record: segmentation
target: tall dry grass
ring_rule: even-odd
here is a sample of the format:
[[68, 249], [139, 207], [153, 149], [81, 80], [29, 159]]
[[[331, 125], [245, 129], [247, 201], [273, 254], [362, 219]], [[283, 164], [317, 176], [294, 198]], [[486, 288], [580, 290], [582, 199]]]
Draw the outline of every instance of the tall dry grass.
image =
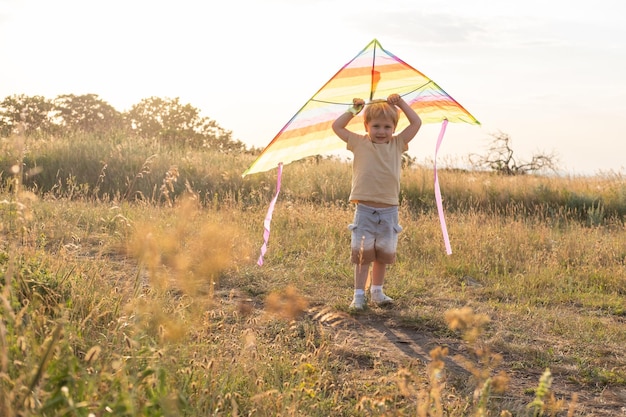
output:
[[[154, 149], [127, 142], [112, 147], [83, 140], [93, 155], [60, 141], [48, 143], [7, 142], [1, 188], [0, 296], [0, 414], [9, 417], [21, 415], [273, 415], [349, 416], [370, 415], [583, 415], [594, 412], [573, 393], [556, 391], [565, 382], [592, 395], [626, 386], [624, 314], [626, 234], [619, 211], [623, 182], [619, 175], [596, 178], [499, 177], [484, 173], [442, 172], [440, 178], [453, 254], [446, 256], [432, 195], [432, 171], [420, 167], [404, 173], [398, 263], [389, 268], [386, 290], [397, 302], [392, 310], [373, 309], [365, 314], [432, 339], [430, 358], [380, 358], [380, 340], [368, 340], [350, 332], [354, 319], [346, 312], [352, 289], [348, 226], [353, 211], [345, 202], [349, 189], [350, 167], [335, 160], [315, 159], [285, 166], [284, 187], [274, 214], [269, 251], [262, 269], [256, 265], [265, 211], [274, 189], [272, 174], [240, 179], [247, 157]], [[57, 155], [75, 179], [69, 188], [66, 174], [55, 174], [44, 191], [43, 180], [53, 162], [39, 157], [37, 148]], [[95, 193], [103, 166], [93, 161], [108, 154], [106, 176], [118, 178], [109, 192]], [[448, 369], [453, 345], [466, 352], [465, 374]], [[583, 212], [562, 195], [586, 195], [595, 203]], [[524, 385], [516, 376], [530, 374], [538, 377]], [[86, 167], [72, 159], [72, 154], [92, 161]], [[29, 180], [27, 172], [40, 177], [39, 182]]]

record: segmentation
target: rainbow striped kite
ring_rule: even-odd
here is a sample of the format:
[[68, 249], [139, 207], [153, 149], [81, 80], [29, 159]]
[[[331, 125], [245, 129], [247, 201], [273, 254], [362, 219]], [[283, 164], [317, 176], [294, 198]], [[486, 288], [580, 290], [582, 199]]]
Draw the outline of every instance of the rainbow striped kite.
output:
[[[374, 39], [353, 59], [337, 72], [289, 121], [279, 132], [248, 169], [244, 172], [243, 176], [276, 168], [280, 163], [285, 164], [310, 156], [325, 154], [345, 148], [345, 143], [336, 137], [331, 127], [333, 121], [351, 105], [354, 97], [369, 100], [386, 99], [392, 92], [401, 95], [416, 111], [424, 123], [432, 123], [445, 121], [480, 124], [473, 116], [433, 81], [382, 47], [378, 40]], [[357, 130], [363, 126], [362, 114], [351, 121], [352, 130]], [[396, 129], [400, 131], [408, 124], [403, 114]]]
[[[277, 188], [264, 221], [264, 242], [258, 262], [262, 266], [268, 243], [273, 210], [280, 188], [283, 165], [309, 156], [325, 154], [345, 148], [346, 144], [333, 133], [332, 124], [351, 105], [354, 98], [361, 98], [367, 101], [384, 100], [392, 93], [400, 94], [419, 115], [423, 123], [443, 122], [435, 149], [435, 196], [447, 254], [452, 253], [444, 216], [436, 164], [437, 153], [445, 132], [448, 122], [461, 122], [480, 125], [476, 119], [432, 80], [397, 57], [384, 49], [375, 38], [353, 59], [337, 72], [290, 120], [279, 132], [248, 169], [244, 172], [243, 176], [266, 171], [278, 167]], [[363, 127], [363, 115], [353, 118], [348, 125], [349, 130], [357, 131]], [[396, 130], [400, 131], [409, 123], [402, 113]]]

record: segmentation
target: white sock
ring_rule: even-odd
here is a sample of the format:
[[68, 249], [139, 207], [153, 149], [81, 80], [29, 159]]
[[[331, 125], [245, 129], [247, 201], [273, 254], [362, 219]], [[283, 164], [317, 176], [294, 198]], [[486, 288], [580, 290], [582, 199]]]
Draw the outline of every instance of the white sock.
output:
[[375, 291], [376, 290], [380, 290], [382, 293], [382, 290], [383, 286], [381, 285], [371, 285], [371, 289], [370, 287], [371, 292]]
[[355, 289], [354, 291], [354, 295], [363, 295], [364, 297], [365, 293], [365, 290], [361, 289]]

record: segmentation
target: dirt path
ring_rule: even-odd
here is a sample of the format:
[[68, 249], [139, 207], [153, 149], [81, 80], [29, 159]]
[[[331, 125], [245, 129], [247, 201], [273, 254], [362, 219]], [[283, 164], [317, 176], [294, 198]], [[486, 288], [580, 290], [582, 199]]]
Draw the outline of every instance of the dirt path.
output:
[[[327, 309], [313, 309], [309, 312], [313, 318], [323, 322], [335, 333], [335, 340], [345, 348], [347, 339], [355, 350], [374, 352], [386, 363], [393, 363], [400, 367], [411, 361], [418, 361], [426, 364], [431, 361], [429, 351], [438, 346], [448, 347], [448, 356], [445, 360], [445, 368], [449, 379], [466, 382], [472, 374], [465, 364], [470, 361], [471, 354], [462, 340], [449, 338], [440, 338], [423, 331], [418, 331], [399, 325], [392, 316], [381, 309], [375, 309], [354, 315], [337, 312], [332, 313]], [[572, 402], [573, 393], [577, 395], [575, 410], [575, 416], [611, 417], [626, 416], [626, 388], [619, 387], [596, 389], [569, 382], [567, 370], [561, 370], [557, 367], [551, 370], [553, 377], [552, 390], [556, 398], [564, 400], [566, 407]], [[509, 389], [506, 394], [508, 400], [513, 403], [526, 405], [533, 400], [533, 391], [538, 385], [543, 369], [531, 370], [527, 369], [511, 371], [514, 367], [508, 352], [498, 352], [504, 357], [500, 368], [510, 376]], [[567, 415], [567, 409], [561, 415]]]

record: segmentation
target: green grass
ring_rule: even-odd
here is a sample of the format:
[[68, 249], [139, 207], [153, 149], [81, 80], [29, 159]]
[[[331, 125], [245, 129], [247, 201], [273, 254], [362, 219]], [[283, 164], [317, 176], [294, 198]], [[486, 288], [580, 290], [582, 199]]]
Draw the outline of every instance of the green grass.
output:
[[[347, 226], [354, 212], [346, 202], [350, 181], [349, 165], [330, 159], [314, 159], [285, 166], [283, 189], [274, 214], [269, 248], [263, 268], [256, 265], [262, 238], [263, 219], [274, 190], [274, 172], [240, 178], [252, 157], [156, 148], [118, 138], [105, 145], [85, 137], [80, 144], [62, 141], [31, 144], [5, 141], [0, 206], [0, 312], [0, 416], [76, 416], [99, 415], [144, 416], [253, 415], [257, 416], [482, 415], [590, 415], [602, 393], [626, 391], [625, 325], [626, 265], [623, 186], [621, 177], [567, 178], [526, 176], [511, 178], [473, 172], [442, 172], [440, 177], [453, 253], [446, 256], [433, 197], [431, 170], [418, 167], [404, 173], [398, 262], [389, 268], [386, 291], [397, 300], [393, 309], [374, 308], [352, 316], [347, 309], [353, 289]], [[413, 343], [390, 343], [390, 333], [414, 338]], [[42, 172], [21, 182], [35, 159]], [[391, 345], [415, 349], [414, 354], [393, 352]], [[106, 182], [99, 177], [106, 155]]]

